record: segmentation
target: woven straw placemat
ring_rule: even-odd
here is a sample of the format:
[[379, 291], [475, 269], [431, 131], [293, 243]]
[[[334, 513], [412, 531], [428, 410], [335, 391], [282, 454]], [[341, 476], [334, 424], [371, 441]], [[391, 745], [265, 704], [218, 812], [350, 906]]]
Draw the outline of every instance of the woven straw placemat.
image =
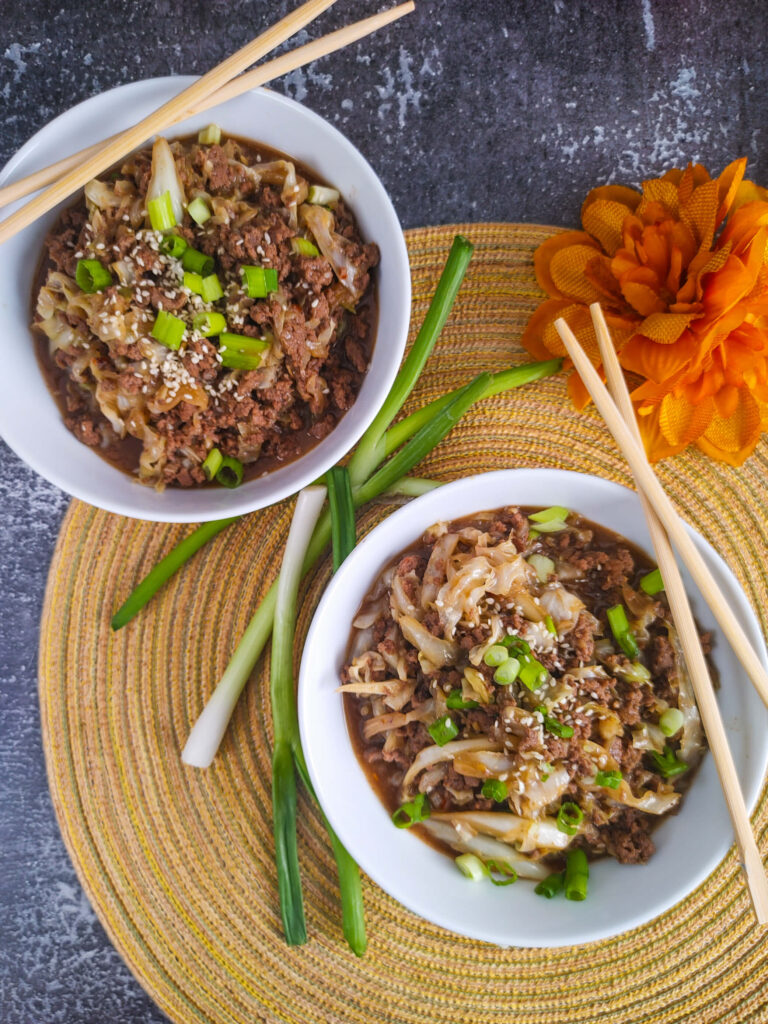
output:
[[[341, 933], [333, 862], [316, 808], [301, 799], [299, 840], [309, 934], [306, 947], [286, 948], [280, 930], [270, 818], [270, 726], [266, 664], [249, 683], [214, 767], [203, 772], [183, 767], [178, 753], [257, 602], [273, 578], [290, 517], [288, 502], [236, 523], [199, 553], [136, 620], [113, 636], [109, 616], [135, 583], [190, 528], [122, 519], [74, 501], [64, 521], [52, 565], [41, 626], [40, 685], [43, 736], [52, 794], [65, 842], [94, 909], [140, 983], [175, 1022], [389, 1024], [653, 1024], [768, 1021], [768, 967], [733, 852], [698, 890], [668, 913], [635, 931], [593, 945], [552, 950], [504, 950], [454, 936], [410, 914], [366, 879], [364, 887], [370, 950], [361, 961], [347, 951]], [[553, 229], [500, 224], [421, 229], [408, 233], [414, 288], [414, 324], [419, 325], [456, 229], [468, 235], [477, 247], [460, 299], [409, 405], [417, 406], [485, 369], [496, 370], [526, 360], [517, 343], [528, 316], [541, 298], [532, 273], [532, 251]], [[442, 480], [509, 466], [551, 466], [593, 473], [628, 484], [628, 472], [595, 413], [576, 414], [567, 402], [560, 378], [486, 401], [474, 409], [418, 471]], [[768, 446], [763, 442], [744, 468], [735, 471], [692, 452], [661, 466], [660, 475], [682, 512], [731, 564], [766, 627], [767, 575]], [[329, 568], [326, 560], [310, 584], [299, 628], [304, 631]], [[765, 792], [756, 815], [761, 846], [767, 850], [768, 809]], [[377, 504], [361, 517], [367, 529], [387, 512]]]

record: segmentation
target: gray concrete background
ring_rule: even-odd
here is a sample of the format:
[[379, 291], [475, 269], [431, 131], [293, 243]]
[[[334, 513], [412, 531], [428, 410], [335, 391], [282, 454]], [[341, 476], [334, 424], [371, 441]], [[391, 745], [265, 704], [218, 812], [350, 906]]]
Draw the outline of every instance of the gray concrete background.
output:
[[[275, 83], [275, 88], [310, 106], [340, 128], [368, 157], [388, 188], [405, 227], [468, 220], [508, 220], [576, 225], [581, 199], [593, 184], [618, 181], [631, 184], [691, 158], [718, 170], [737, 155], [749, 156], [749, 175], [768, 185], [768, 65], [766, 61], [768, 10], [763, 0], [730, 3], [707, 0], [480, 0], [417, 0], [419, 12], [367, 41]], [[39, 733], [36, 668], [38, 622], [46, 572], [67, 497], [34, 475], [0, 441], [0, 1021], [4, 1024], [94, 1024], [116, 1020], [150, 1024], [164, 1020], [113, 950], [76, 880], [58, 833], [47, 787]], [[43, 0], [5, 0], [0, 5], [0, 162], [4, 162], [38, 128], [75, 103], [115, 85], [157, 75], [204, 72], [290, 8], [288, 0], [156, 0], [104, 0], [64, 6]], [[298, 39], [305, 41], [382, 8], [379, 0], [342, 0]]]

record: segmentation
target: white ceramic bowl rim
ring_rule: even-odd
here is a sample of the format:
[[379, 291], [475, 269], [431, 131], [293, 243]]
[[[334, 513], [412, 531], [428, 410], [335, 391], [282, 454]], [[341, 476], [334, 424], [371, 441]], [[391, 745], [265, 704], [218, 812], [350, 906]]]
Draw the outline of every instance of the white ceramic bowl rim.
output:
[[[291, 495], [331, 467], [352, 448], [374, 416], [394, 380], [405, 346], [409, 326], [411, 285], [407, 250], [399, 220], [384, 187], [364, 157], [337, 129], [302, 104], [267, 89], [258, 89], [180, 123], [167, 132], [172, 136], [188, 134], [215, 120], [227, 132], [251, 137], [292, 155], [338, 186], [353, 209], [364, 237], [379, 244], [383, 259], [377, 274], [379, 319], [372, 360], [355, 403], [328, 436], [300, 458], [233, 491], [223, 488], [167, 489], [162, 495], [138, 483], [77, 441], [65, 427], [36, 362], [28, 326], [31, 279], [45, 235], [65, 203], [0, 247], [0, 267], [5, 284], [0, 291], [0, 308], [5, 316], [8, 363], [0, 381], [0, 435], [19, 456], [47, 480], [76, 497], [111, 512], [154, 521], [198, 522], [251, 512]], [[169, 77], [141, 81], [115, 88], [82, 102], [48, 123], [13, 156], [0, 174], [0, 183], [28, 174], [78, 147], [87, 145], [133, 123], [195, 80], [191, 77]], [[22, 204], [18, 203], [3, 211], [3, 217]]]
[[[564, 504], [652, 551], [637, 494], [619, 485], [594, 476], [558, 470], [522, 469], [487, 473], [450, 483], [396, 511], [366, 536], [330, 581], [311, 623], [303, 654], [299, 687], [299, 709], [302, 743], [314, 787], [333, 828], [361, 866], [384, 890], [417, 914], [455, 932], [504, 946], [558, 946], [599, 940], [640, 925], [665, 911], [699, 885], [719, 864], [732, 842], [732, 830], [711, 756], [706, 756], [677, 816], [664, 821], [654, 835], [658, 850], [646, 866], [622, 866], [606, 857], [593, 865], [589, 899], [582, 904], [538, 898], [527, 881], [501, 890], [464, 880], [448, 858], [406, 831], [395, 829], [358, 763], [348, 735], [340, 697], [335, 692], [353, 617], [377, 573], [433, 523], [511, 504], [534, 505]], [[756, 803], [768, 763], [768, 715], [685, 570], [684, 580], [700, 625], [715, 632], [714, 656], [722, 681], [719, 702], [748, 808]], [[687, 529], [766, 664], [765, 650], [759, 624], [739, 584], [719, 555], [692, 528]]]

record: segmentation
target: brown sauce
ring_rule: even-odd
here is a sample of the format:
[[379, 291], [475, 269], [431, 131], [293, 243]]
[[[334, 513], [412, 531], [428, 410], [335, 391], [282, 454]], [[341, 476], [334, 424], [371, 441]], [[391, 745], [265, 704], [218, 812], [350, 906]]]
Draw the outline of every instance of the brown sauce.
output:
[[[323, 440], [311, 434], [313, 424], [307, 410], [303, 409], [304, 427], [290, 432], [290, 451], [285, 451], [285, 445], [279, 456], [263, 454], [255, 461], [244, 464], [244, 482], [266, 475], [300, 458]], [[68, 412], [68, 397], [71, 389], [81, 390], [70, 379], [66, 370], [60, 367], [51, 356], [49, 342], [39, 331], [32, 330], [33, 342], [37, 361], [49, 391], [64, 419]], [[298, 176], [303, 177], [310, 185], [331, 185], [306, 164], [272, 147], [228, 132], [226, 138], [234, 140], [256, 162], [257, 157], [264, 162], [283, 160], [292, 162]], [[95, 453], [116, 468], [135, 477], [143, 446], [141, 440], [129, 435], [122, 439], [116, 438], [108, 444], [92, 448]], [[370, 366], [377, 333], [378, 311], [376, 279], [376, 269], [371, 270], [371, 287], [358, 304], [357, 311], [366, 318], [369, 326], [367, 341], [367, 361]], [[34, 277], [31, 298], [31, 323], [35, 323], [37, 295], [53, 265], [43, 251]], [[197, 141], [197, 134], [178, 136], [168, 141], [189, 144]], [[107, 178], [126, 162], [125, 158], [99, 177]], [[76, 209], [84, 205], [83, 195], [70, 208]], [[334, 429], [345, 415], [342, 411], [335, 419]], [[214, 482], [197, 485], [214, 488], [219, 485]], [[94, 413], [103, 419], [94, 400]]]

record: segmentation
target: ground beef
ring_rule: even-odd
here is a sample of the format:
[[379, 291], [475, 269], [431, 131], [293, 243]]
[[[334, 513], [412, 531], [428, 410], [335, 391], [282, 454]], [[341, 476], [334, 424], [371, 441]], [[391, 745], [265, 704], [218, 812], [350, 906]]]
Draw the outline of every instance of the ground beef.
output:
[[645, 864], [656, 849], [649, 832], [648, 817], [632, 809], [622, 809], [612, 823], [603, 830], [606, 847], [621, 863], [632, 864]]
[[565, 637], [565, 641], [574, 648], [574, 660], [585, 664], [591, 662], [594, 654], [594, 641], [593, 632], [595, 623], [593, 617], [582, 610], [572, 631]]

